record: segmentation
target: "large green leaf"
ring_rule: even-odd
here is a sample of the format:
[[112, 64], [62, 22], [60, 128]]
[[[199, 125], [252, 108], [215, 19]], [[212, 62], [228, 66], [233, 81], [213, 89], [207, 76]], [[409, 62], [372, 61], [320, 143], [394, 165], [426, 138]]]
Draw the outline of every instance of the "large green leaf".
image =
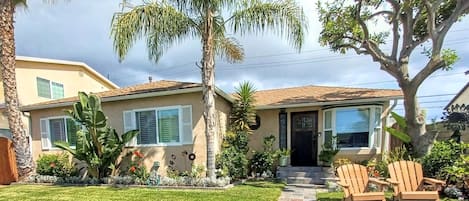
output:
[[406, 130], [407, 128], [407, 124], [405, 118], [394, 112], [391, 112], [391, 115], [392, 117], [396, 122], [399, 126], [400, 129], [402, 130]]
[[397, 129], [392, 128], [390, 127], [386, 127], [386, 131], [392, 135], [393, 136], [399, 139], [403, 142], [406, 143], [410, 143], [411, 141], [411, 137], [407, 134]]

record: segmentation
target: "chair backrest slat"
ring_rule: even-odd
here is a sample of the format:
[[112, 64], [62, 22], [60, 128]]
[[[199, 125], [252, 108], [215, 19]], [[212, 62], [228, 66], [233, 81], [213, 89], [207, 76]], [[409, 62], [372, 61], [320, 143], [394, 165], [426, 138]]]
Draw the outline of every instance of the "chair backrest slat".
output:
[[388, 166], [389, 171], [391, 179], [399, 182], [398, 189], [395, 189], [396, 194], [398, 192], [414, 191], [418, 190], [418, 189], [421, 184], [423, 179], [422, 166], [418, 163], [411, 161], [398, 161], [390, 164]]
[[343, 183], [350, 185], [350, 192], [345, 192], [345, 195], [347, 198], [350, 194], [355, 193], [361, 193], [365, 192], [367, 187], [368, 181], [368, 177], [366, 167], [356, 164], [347, 164], [349, 165], [344, 165], [340, 166], [337, 170], [340, 181]]

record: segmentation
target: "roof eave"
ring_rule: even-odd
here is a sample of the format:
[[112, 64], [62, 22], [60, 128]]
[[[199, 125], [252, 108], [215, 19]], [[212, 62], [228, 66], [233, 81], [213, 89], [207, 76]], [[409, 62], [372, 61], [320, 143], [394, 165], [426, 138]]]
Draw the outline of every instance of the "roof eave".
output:
[[[180, 89], [175, 90], [163, 91], [146, 93], [126, 95], [121, 96], [107, 97], [101, 98], [102, 102], [109, 102], [134, 99], [154, 97], [181, 94], [197, 92], [200, 92], [204, 89], [201, 87], [194, 87], [190, 88]], [[21, 107], [22, 112], [23, 111], [28, 111], [53, 108], [70, 106], [77, 101], [67, 101], [69, 102], [56, 103], [40, 105], [34, 105]], [[217, 88], [215, 92], [228, 101], [232, 103], [233, 99], [227, 94], [221, 90]]]
[[368, 102], [387, 101], [399, 99], [403, 99], [403, 96], [392, 96], [390, 97], [371, 98], [357, 99], [350, 100], [332, 101], [316, 102], [306, 103], [292, 104], [272, 105], [266, 105], [256, 106], [255, 110], [279, 109], [282, 108], [287, 108], [308, 107], [319, 106], [330, 105], [349, 104], [364, 103]]
[[459, 97], [459, 95], [460, 97], [462, 93], [469, 88], [469, 81], [451, 100], [444, 108], [444, 110], [447, 110]]

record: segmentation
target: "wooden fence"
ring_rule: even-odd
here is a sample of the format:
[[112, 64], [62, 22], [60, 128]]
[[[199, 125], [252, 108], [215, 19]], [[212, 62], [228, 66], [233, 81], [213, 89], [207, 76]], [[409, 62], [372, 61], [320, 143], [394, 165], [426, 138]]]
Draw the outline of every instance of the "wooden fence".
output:
[[12, 141], [7, 138], [1, 137], [0, 138], [0, 185], [9, 184], [18, 180], [18, 176], [16, 163], [15, 154]]

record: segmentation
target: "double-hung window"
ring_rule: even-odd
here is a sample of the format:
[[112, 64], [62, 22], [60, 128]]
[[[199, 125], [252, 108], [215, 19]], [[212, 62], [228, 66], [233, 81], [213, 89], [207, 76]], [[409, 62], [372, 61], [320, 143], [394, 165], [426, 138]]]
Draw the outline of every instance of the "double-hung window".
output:
[[192, 115], [191, 106], [173, 106], [171, 107], [154, 108], [146, 109], [141, 109], [129, 111], [124, 111], [124, 130], [126, 131], [136, 129], [140, 131], [136, 138], [128, 146], [141, 146], [164, 145], [169, 145], [192, 144]]
[[52, 117], [40, 119], [41, 138], [42, 144], [43, 149], [48, 149], [55, 148], [54, 142], [61, 141], [68, 142], [72, 148], [73, 147], [76, 146], [77, 134], [76, 136], [77, 131], [81, 129], [81, 126], [75, 122], [75, 121], [68, 117]]
[[64, 88], [63, 84], [57, 83], [43, 78], [37, 77], [37, 88], [38, 96], [41, 97], [53, 99], [59, 99], [64, 97]]
[[324, 111], [324, 137], [325, 143], [331, 143], [340, 148], [366, 148], [379, 147], [381, 143], [381, 113], [382, 109], [381, 106], [361, 106], [357, 107], [349, 107], [328, 109]]

